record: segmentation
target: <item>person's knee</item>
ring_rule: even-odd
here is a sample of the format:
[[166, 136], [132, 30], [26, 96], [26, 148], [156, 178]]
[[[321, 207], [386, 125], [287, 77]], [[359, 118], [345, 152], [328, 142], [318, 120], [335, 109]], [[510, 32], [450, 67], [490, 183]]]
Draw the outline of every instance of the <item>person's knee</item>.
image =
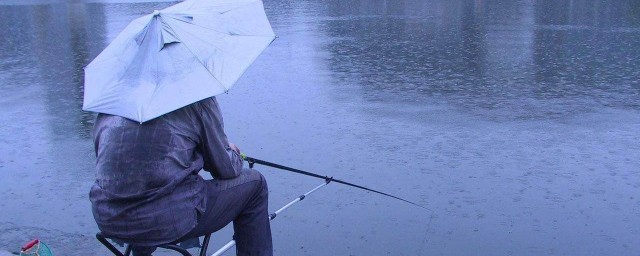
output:
[[261, 188], [262, 188], [263, 193], [268, 194], [268, 187], [267, 182], [265, 176], [260, 173]]
[[266, 179], [263, 174], [257, 171], [257, 170], [245, 168], [247, 169], [242, 170], [248, 174], [251, 178], [252, 179], [258, 180], [258, 184], [257, 188], [261, 191], [260, 192], [264, 194], [268, 193], [268, 188]]

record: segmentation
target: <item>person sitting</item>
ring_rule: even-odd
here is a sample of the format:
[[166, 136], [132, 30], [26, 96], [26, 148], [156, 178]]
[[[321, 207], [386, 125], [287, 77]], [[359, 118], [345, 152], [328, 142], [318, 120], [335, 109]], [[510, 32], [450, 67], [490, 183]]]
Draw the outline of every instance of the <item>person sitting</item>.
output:
[[[214, 96], [191, 104], [146, 122], [141, 123], [111, 114], [98, 114], [92, 133], [96, 157], [96, 180], [89, 193], [93, 214], [99, 229], [107, 236], [119, 239], [133, 245], [134, 256], [151, 255], [157, 245], [196, 238], [217, 231], [232, 222], [238, 255], [273, 255], [271, 231], [268, 216], [268, 187], [264, 176], [253, 169], [243, 168], [243, 162], [238, 147], [228, 142], [218, 104]], [[214, 178], [206, 180], [198, 174], [202, 170], [209, 172]]]

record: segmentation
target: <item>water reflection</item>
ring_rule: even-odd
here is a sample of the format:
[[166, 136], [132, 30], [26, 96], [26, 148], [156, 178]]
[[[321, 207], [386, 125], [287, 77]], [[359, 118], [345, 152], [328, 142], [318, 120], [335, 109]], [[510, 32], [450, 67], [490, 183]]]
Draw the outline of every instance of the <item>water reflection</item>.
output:
[[[83, 68], [92, 52], [95, 53], [104, 40], [105, 17], [103, 7], [96, 5], [83, 5], [79, 4], [59, 5], [18, 6], [2, 7], [3, 17], [9, 17], [0, 21], [3, 31], [16, 31], [5, 34], [5, 43], [2, 47], [6, 57], [27, 60], [12, 68], [25, 72], [35, 72], [37, 79], [29, 82], [32, 86], [41, 85], [43, 98], [41, 99], [46, 111], [45, 113], [31, 113], [39, 117], [48, 119], [50, 126], [50, 131], [56, 136], [68, 136], [70, 132], [86, 138], [90, 116], [78, 111], [82, 102]], [[27, 85], [25, 81], [14, 81], [14, 83]], [[6, 63], [4, 57], [1, 62]]]
[[593, 100], [592, 107], [605, 106], [609, 107], [638, 108], [638, 93], [640, 89], [637, 78], [640, 77], [639, 64], [640, 48], [632, 42], [640, 40], [640, 15], [637, 5], [627, 1], [605, 2], [571, 1], [567, 2], [543, 1], [536, 8], [536, 45], [534, 58], [536, 71], [537, 94], [541, 97], [550, 99], [563, 97], [570, 101], [584, 101]]
[[[35, 81], [15, 81], [11, 84], [26, 84], [30, 83], [42, 85], [43, 95], [42, 102], [46, 108], [46, 113], [36, 114], [40, 118], [48, 118], [51, 132], [56, 136], [66, 137], [70, 134], [75, 134], [84, 138], [88, 137], [94, 116], [90, 113], [80, 111], [82, 104], [84, 67], [103, 49], [113, 36], [123, 28], [130, 20], [151, 10], [165, 6], [172, 3], [144, 3], [124, 4], [82, 3], [78, 1], [74, 3], [60, 4], [11, 5], [0, 8], [0, 30], [6, 33], [0, 44], [2, 49], [0, 63], [4, 67], [19, 72], [35, 73]], [[18, 89], [13, 85], [4, 85], [12, 89]], [[28, 79], [33, 79], [32, 74]]]
[[[631, 1], [597, 2], [585, 1], [430, 1], [406, 0], [398, 1], [332, 0], [319, 3], [304, 3], [317, 19], [312, 20], [331, 40], [325, 45], [330, 55], [327, 60], [339, 90], [354, 89], [366, 101], [420, 105], [437, 103], [450, 104], [470, 113], [492, 119], [552, 118], [593, 111], [603, 106], [629, 108], [639, 108], [640, 47], [632, 43], [640, 40], [640, 8]], [[92, 3], [3, 6], [0, 27], [8, 35], [1, 41], [3, 61], [0, 65], [11, 65], [20, 72], [36, 68], [46, 91], [47, 116], [58, 116], [50, 122], [53, 133], [74, 129], [86, 137], [91, 125], [92, 115], [77, 111], [82, 101], [82, 69], [128, 21], [153, 9], [161, 8], [172, 3], [130, 3], [114, 4]], [[290, 1], [280, 1], [272, 7], [287, 10], [295, 9]], [[273, 18], [275, 27], [287, 21], [282, 14]], [[18, 69], [12, 61], [18, 61], [22, 65]]]
[[630, 1], [619, 1], [594, 4], [590, 1], [395, 1], [353, 1], [329, 1], [324, 11], [327, 18], [320, 25], [327, 34], [335, 39], [327, 45], [330, 52], [330, 67], [335, 73], [339, 84], [357, 84], [358, 93], [367, 101], [379, 101], [392, 103], [409, 102], [419, 105], [429, 102], [447, 102], [465, 111], [492, 119], [553, 118], [592, 111], [603, 106], [614, 107], [638, 107], [639, 47], [632, 44], [640, 39], [637, 9]]

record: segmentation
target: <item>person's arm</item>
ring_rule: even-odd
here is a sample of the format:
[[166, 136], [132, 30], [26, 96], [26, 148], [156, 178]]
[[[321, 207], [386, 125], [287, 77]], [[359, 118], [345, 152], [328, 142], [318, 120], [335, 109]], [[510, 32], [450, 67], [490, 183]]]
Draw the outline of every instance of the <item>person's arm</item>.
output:
[[211, 173], [215, 178], [224, 179], [234, 178], [240, 175], [242, 169], [243, 161], [239, 153], [232, 149], [225, 134], [222, 117], [215, 97], [201, 101], [199, 104], [199, 111], [201, 115], [202, 122], [200, 147], [203, 155], [204, 165], [203, 169]]

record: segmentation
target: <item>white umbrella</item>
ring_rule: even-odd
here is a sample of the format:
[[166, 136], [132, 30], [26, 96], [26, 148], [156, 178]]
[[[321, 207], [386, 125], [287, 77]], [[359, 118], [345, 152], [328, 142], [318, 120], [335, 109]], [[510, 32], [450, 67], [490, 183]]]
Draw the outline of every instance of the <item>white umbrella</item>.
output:
[[275, 35], [265, 14], [262, 0], [188, 0], [181, 3], [139, 18], [131, 22], [85, 69], [85, 77], [83, 110], [118, 115], [142, 123], [197, 101], [226, 92], [240, 77], [251, 64], [274, 39]]

